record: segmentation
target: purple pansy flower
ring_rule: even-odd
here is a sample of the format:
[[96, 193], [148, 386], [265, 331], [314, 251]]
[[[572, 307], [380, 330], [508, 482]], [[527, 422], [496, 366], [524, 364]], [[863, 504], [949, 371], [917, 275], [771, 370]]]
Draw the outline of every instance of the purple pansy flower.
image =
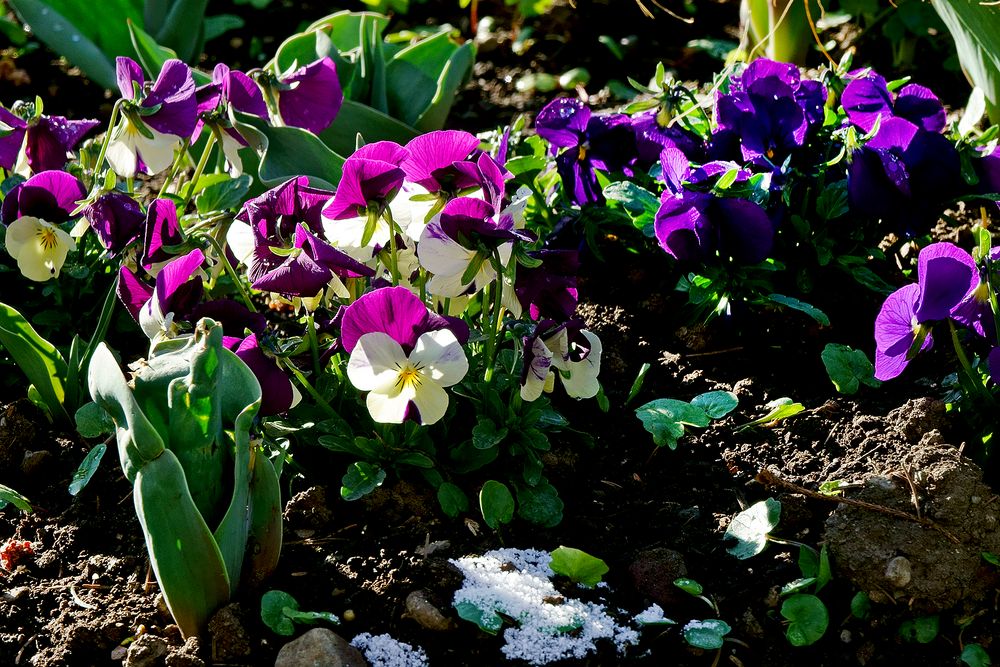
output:
[[230, 69], [227, 65], [220, 63], [214, 68], [212, 82], [199, 87], [196, 92], [198, 120], [191, 139], [192, 143], [197, 139], [204, 124], [208, 123], [218, 132], [230, 175], [235, 178], [242, 174], [242, 161], [238, 151], [249, 144], [233, 126], [230, 117], [230, 111], [242, 112], [267, 119], [267, 110], [262, 91], [252, 79], [242, 72]]
[[936, 133], [941, 131], [946, 123], [946, 115], [942, 104], [936, 95], [928, 88], [915, 84], [906, 85], [899, 92], [894, 101], [883, 77], [873, 71], [869, 70], [853, 79], [846, 87], [841, 97], [841, 102], [850, 122], [868, 133], [873, 129], [878, 118], [883, 122], [895, 117], [905, 119], [927, 131]]
[[552, 320], [544, 320], [535, 327], [533, 334], [523, 339], [523, 352], [524, 360], [522, 369], [520, 395], [523, 400], [530, 402], [538, 399], [543, 392], [550, 392], [554, 389], [555, 377], [559, 376], [568, 395], [578, 399], [594, 397], [600, 391], [598, 378], [603, 348], [600, 339], [593, 333], [584, 329], [584, 323], [580, 320], [573, 320], [559, 324]]
[[621, 171], [631, 176], [631, 165], [636, 158], [635, 135], [629, 117], [621, 114], [593, 115], [589, 107], [577, 98], [555, 98], [538, 113], [535, 123], [537, 133], [551, 144], [554, 153], [561, 149], [556, 158], [557, 169], [569, 200], [578, 205], [603, 202], [604, 199], [594, 169], [608, 172]]
[[528, 253], [530, 257], [542, 261], [539, 267], [519, 267], [516, 276], [514, 288], [518, 301], [534, 320], [549, 318], [558, 321], [565, 321], [571, 318], [575, 311], [578, 302], [577, 277], [580, 268], [579, 253], [575, 250], [541, 250]]
[[854, 152], [848, 174], [848, 192], [851, 209], [884, 220], [902, 233], [921, 233], [929, 229], [937, 219], [943, 206], [959, 192], [962, 186], [959, 155], [950, 141], [941, 134], [927, 131], [900, 117], [893, 117], [881, 122], [877, 134], [858, 151]]
[[7, 252], [15, 259], [22, 274], [31, 281], [43, 282], [58, 276], [69, 252], [75, 249], [75, 243], [68, 233], [57, 226], [69, 219], [77, 201], [85, 197], [85, 191], [80, 181], [71, 175], [60, 171], [44, 171], [17, 185], [9, 192], [3, 201], [0, 217], [7, 226], [5, 240]]
[[448, 395], [444, 388], [458, 383], [468, 371], [468, 362], [460, 340], [450, 328], [447, 320], [432, 313], [415, 294], [403, 287], [387, 287], [364, 295], [344, 310], [341, 339], [344, 347], [350, 354], [347, 372], [348, 378], [357, 389], [368, 392], [366, 403], [373, 420], [382, 423], [400, 423], [411, 418], [423, 424], [433, 424], [444, 416], [448, 405]]
[[791, 152], [805, 145], [809, 131], [822, 123], [827, 90], [818, 81], [803, 81], [796, 66], [760, 58], [746, 67], [741, 74], [731, 79], [729, 92], [718, 96], [716, 107], [717, 129], [712, 139], [714, 158], [736, 158], [736, 155], [723, 155], [727, 146], [738, 144], [741, 158], [772, 169], [778, 169]]
[[[677, 260], [700, 260], [717, 252], [724, 258], [731, 257], [744, 264], [755, 264], [766, 259], [773, 245], [774, 224], [764, 209], [756, 203], [742, 198], [724, 197], [679, 186], [678, 180], [686, 180], [694, 186], [702, 185], [732, 169], [739, 169], [734, 163], [713, 162], [693, 171], [688, 170], [683, 177], [663, 170], [669, 186], [661, 195], [661, 204], [654, 221], [654, 232], [662, 248]], [[739, 170], [737, 180], [749, 179], [749, 172]], [[680, 187], [676, 194], [671, 190]]]
[[131, 197], [121, 192], [112, 191], [101, 195], [83, 210], [83, 217], [87, 220], [102, 244], [112, 256], [123, 250], [142, 234], [144, 222], [146, 218], [137, 202]]
[[[199, 272], [206, 258], [200, 249], [196, 249], [184, 255], [176, 258], [164, 265], [157, 275], [151, 295], [139, 310], [137, 319], [143, 331], [151, 340], [162, 334], [169, 335], [175, 331], [174, 321], [189, 321], [191, 312], [200, 301], [203, 293], [203, 282]], [[120, 295], [127, 308], [131, 311], [140, 294], [145, 291], [136, 286], [143, 284], [133, 275], [119, 282]], [[122, 271], [122, 278], [129, 270], [123, 266]]]
[[908, 356], [918, 337], [924, 337], [920, 350], [929, 349], [933, 343], [929, 328], [933, 322], [948, 318], [967, 295], [974, 284], [977, 271], [974, 261], [968, 253], [950, 243], [936, 243], [923, 248], [918, 258], [918, 282], [899, 289], [886, 299], [875, 322], [876, 353], [875, 358], [875, 377], [880, 380], [892, 379], [900, 375], [909, 362]]
[[295, 405], [301, 398], [284, 371], [279, 367], [274, 359], [266, 355], [261, 347], [258, 333], [253, 333], [242, 339], [226, 337], [224, 342], [250, 369], [259, 382], [262, 394], [259, 415], [263, 417], [281, 414]]
[[176, 204], [170, 199], [156, 199], [148, 208], [145, 225], [144, 240], [144, 253], [140, 264], [148, 271], [154, 271], [153, 267], [169, 260], [175, 256], [166, 248], [180, 244], [184, 241], [177, 213]]
[[198, 113], [195, 87], [189, 67], [179, 60], [171, 59], [165, 62], [156, 81], [148, 92], [144, 91], [145, 79], [140, 66], [130, 58], [120, 57], [116, 58], [119, 89], [123, 98], [122, 119], [114, 129], [107, 151], [107, 159], [115, 173], [123, 177], [133, 177], [142, 165], [147, 174], [156, 174], [168, 168], [173, 160], [175, 150], [191, 138], [198, 120]]
[[691, 160], [702, 161], [704, 157], [704, 146], [700, 138], [692, 132], [679, 126], [669, 124], [669, 118], [661, 110], [655, 109], [631, 116], [631, 123], [634, 130], [638, 160], [647, 167], [656, 162], [664, 149], [669, 147], [678, 149]]
[[96, 120], [69, 120], [64, 117], [43, 115], [26, 120], [0, 107], [0, 124], [10, 127], [9, 134], [0, 138], [0, 167], [13, 171], [17, 166], [22, 147], [27, 165], [33, 174], [51, 170], [59, 170], [63, 168], [76, 144], [80, 142], [85, 135], [101, 123]]
[[[279, 263], [271, 265], [253, 282], [253, 289], [274, 292], [289, 297], [314, 298], [325, 289], [337, 297], [348, 298], [350, 294], [344, 285], [342, 279], [374, 275], [372, 270], [321, 240], [311, 233], [306, 226], [300, 223], [296, 228], [291, 253]], [[258, 252], [258, 258], [263, 256]]]
[[343, 103], [344, 97], [334, 62], [331, 58], [326, 57], [290, 72], [278, 76], [278, 83], [274, 87], [277, 91], [278, 109], [281, 119], [286, 125], [302, 128], [316, 135], [321, 133], [329, 127], [337, 115]]

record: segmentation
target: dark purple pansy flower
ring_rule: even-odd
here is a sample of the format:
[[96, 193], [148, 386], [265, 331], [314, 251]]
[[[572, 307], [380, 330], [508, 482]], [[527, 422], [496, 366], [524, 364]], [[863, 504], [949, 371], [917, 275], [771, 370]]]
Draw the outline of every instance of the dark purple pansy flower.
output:
[[[745, 68], [740, 75], [731, 80], [729, 93], [719, 95], [716, 106], [717, 130], [713, 139], [713, 149], [718, 152], [721, 147], [738, 143], [742, 159], [773, 168], [779, 167], [792, 152], [805, 145], [809, 130], [822, 123], [827, 90], [818, 82], [802, 81], [798, 68], [793, 65], [759, 58]], [[724, 157], [716, 153], [715, 158]]]
[[120, 268], [116, 292], [119, 298], [133, 319], [138, 323], [140, 312], [153, 295], [153, 288], [148, 285], [138, 278], [135, 273], [123, 264]]
[[[974, 168], [979, 180], [977, 189], [979, 193], [988, 194], [1000, 194], [1000, 150], [995, 146], [990, 153], [982, 153], [979, 158], [972, 160]], [[1000, 198], [996, 203], [1000, 206]]]
[[406, 354], [410, 354], [419, 337], [426, 332], [449, 328], [463, 346], [469, 339], [469, 328], [461, 320], [446, 318], [431, 312], [417, 296], [404, 287], [384, 287], [365, 294], [344, 309], [341, 325], [341, 344], [346, 352], [351, 353], [363, 334], [375, 332], [385, 333], [398, 343]]
[[538, 113], [535, 123], [537, 133], [551, 144], [554, 152], [561, 149], [556, 158], [556, 163], [567, 197], [575, 204], [602, 203], [604, 199], [594, 169], [608, 172], [621, 171], [628, 175], [632, 173], [631, 166], [636, 158], [635, 134], [629, 117], [622, 114], [596, 115], [580, 100], [566, 97], [553, 100]]
[[408, 155], [407, 150], [391, 141], [384, 141], [364, 146], [346, 160], [343, 167], [342, 176], [333, 199], [323, 211], [324, 216], [331, 219], [342, 219], [366, 215], [369, 206], [374, 206], [380, 214], [402, 185], [405, 175], [400, 165]]
[[514, 288], [519, 302], [534, 320], [549, 318], [562, 322], [571, 318], [575, 312], [578, 300], [577, 277], [580, 268], [579, 253], [575, 250], [540, 250], [528, 253], [530, 257], [542, 261], [541, 265], [533, 268], [519, 267], [516, 276]]
[[959, 155], [950, 141], [941, 134], [927, 131], [902, 118], [896, 117], [881, 122], [878, 132], [862, 149], [854, 152], [848, 174], [849, 203], [853, 210], [885, 221], [904, 234], [923, 233], [937, 220], [944, 205], [960, 192], [962, 185]]
[[198, 122], [191, 139], [192, 145], [198, 138], [206, 121], [210, 124], [221, 140], [221, 147], [229, 166], [228, 170], [231, 176], [236, 177], [242, 174], [242, 161], [238, 151], [248, 145], [246, 141], [232, 124], [230, 115], [231, 111], [246, 113], [266, 119], [268, 114], [262, 91], [252, 79], [244, 73], [230, 69], [227, 65], [220, 63], [214, 69], [212, 82], [199, 87], [196, 94], [198, 105]]
[[309, 231], [305, 225], [299, 224], [296, 228], [292, 252], [279, 263], [269, 266], [254, 267], [267, 269], [253, 283], [253, 289], [278, 293], [288, 297], [314, 297], [329, 285], [338, 296], [345, 297], [350, 295], [336, 278], [342, 279], [374, 275], [375, 271], [322, 241]]
[[267, 356], [261, 348], [258, 336], [255, 332], [243, 339], [226, 337], [225, 343], [250, 369], [260, 384], [262, 396], [259, 415], [263, 417], [284, 413], [296, 403], [296, 393], [287, 375], [278, 366], [274, 359]]
[[987, 358], [987, 365], [992, 381], [997, 384], [1000, 384], [1000, 347], [993, 347]]
[[144, 252], [141, 263], [142, 267], [148, 270], [154, 265], [171, 259], [175, 255], [166, 249], [181, 244], [183, 240], [175, 202], [168, 199], [156, 199], [148, 208], [145, 225], [144, 240]]
[[83, 217], [87, 220], [102, 244], [112, 256], [123, 250], [142, 234], [144, 222], [146, 218], [137, 202], [131, 197], [121, 192], [111, 191], [100, 196], [86, 207], [83, 212]]
[[924, 86], [913, 84], [902, 87], [894, 101], [883, 77], [873, 71], [869, 70], [863, 74], [853, 79], [846, 87], [840, 99], [850, 122], [867, 132], [871, 131], [880, 116], [882, 123], [893, 117], [903, 118], [929, 132], [940, 132], [945, 126], [946, 116], [943, 106], [935, 94]]
[[4, 198], [0, 212], [3, 223], [8, 225], [19, 218], [25, 216], [35, 217], [53, 224], [59, 224], [68, 220], [80, 200], [84, 199], [86, 192], [81, 182], [69, 173], [54, 170], [39, 173], [14, 187]]
[[[148, 93], [142, 96], [145, 80], [141, 67], [133, 59], [120, 56], [116, 58], [118, 85], [123, 98], [135, 103], [142, 108], [155, 111], [141, 117], [143, 123], [159, 133], [173, 135], [186, 140], [193, 134], [197, 121], [197, 110], [196, 89], [188, 66], [180, 60], [170, 59], [164, 62], [159, 75]], [[140, 98], [135, 97], [137, 86]]]
[[909, 361], [907, 357], [918, 336], [927, 336], [920, 349], [924, 350], [933, 345], [929, 326], [934, 322], [948, 318], [976, 284], [977, 269], [971, 255], [950, 243], [936, 243], [923, 248], [918, 258], [918, 283], [900, 288], [886, 299], [876, 319], [875, 328], [876, 349], [875, 378], [882, 380], [892, 379], [902, 373]]
[[648, 167], [658, 160], [663, 150], [669, 147], [677, 149], [687, 156], [689, 160], [703, 161], [705, 154], [703, 143], [699, 137], [690, 131], [676, 125], [669, 125], [668, 120], [660, 110], [656, 109], [632, 116], [631, 121], [635, 136], [638, 160], [644, 165]]
[[16, 165], [23, 145], [27, 163], [33, 174], [49, 170], [59, 170], [63, 168], [76, 145], [89, 132], [101, 123], [96, 120], [86, 120], [72, 121], [60, 116], [49, 116], [43, 115], [26, 121], [15, 114], [0, 107], [0, 123], [10, 128], [5, 136], [0, 137], [0, 167], [11, 171]]
[[299, 68], [288, 74], [279, 75], [278, 96], [278, 108], [282, 121], [288, 125], [305, 129], [314, 134], [320, 134], [330, 126], [342, 106], [344, 98], [334, 62], [331, 58], [325, 57], [320, 60]]
[[494, 207], [485, 201], [469, 197], [459, 197], [448, 202], [442, 210], [439, 219], [430, 225], [437, 224], [449, 237], [469, 247], [481, 244], [494, 248], [502, 243], [518, 239], [530, 242], [534, 240], [533, 236], [515, 228], [513, 216], [507, 215], [497, 217]]
[[298, 223], [305, 223], [313, 233], [322, 233], [322, 210], [333, 197], [333, 193], [308, 186], [308, 177], [300, 176], [289, 180], [244, 203], [236, 219], [245, 222], [253, 229], [254, 233], [267, 239], [275, 245], [287, 245], [291, 240]]
[[[200, 302], [203, 294], [203, 281], [198, 273], [205, 260], [203, 252], [198, 248], [184, 255], [177, 257], [164, 265], [157, 275], [152, 295], [140, 310], [138, 319], [140, 326], [149, 338], [153, 339], [163, 331], [170, 331], [174, 321], [188, 321], [193, 308]], [[135, 297], [129, 296], [130, 301]]]

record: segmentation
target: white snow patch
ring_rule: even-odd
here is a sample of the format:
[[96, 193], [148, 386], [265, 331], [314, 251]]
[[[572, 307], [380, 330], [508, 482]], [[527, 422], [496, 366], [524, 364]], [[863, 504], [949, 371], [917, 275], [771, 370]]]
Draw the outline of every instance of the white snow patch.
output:
[[554, 574], [549, 565], [551, 558], [549, 553], [536, 550], [501, 549], [489, 552], [479, 557], [467, 557], [450, 561], [466, 575], [463, 587], [455, 593], [452, 604], [470, 603], [486, 613], [499, 612], [516, 620], [518, 627], [507, 627], [504, 632], [505, 645], [502, 650], [507, 659], [522, 659], [533, 665], [544, 665], [554, 661], [569, 658], [581, 659], [596, 649], [596, 640], [609, 639], [621, 653], [627, 646], [638, 644], [638, 632], [632, 628], [618, 625], [608, 613], [604, 605], [565, 597], [550, 582]]
[[673, 624], [673, 621], [665, 617], [664, 611], [659, 605], [654, 603], [647, 609], [635, 616], [634, 621], [642, 625], [659, 624]]
[[364, 655], [371, 667], [427, 667], [428, 663], [426, 654], [422, 648], [398, 641], [387, 634], [374, 636], [369, 633], [363, 633], [358, 635], [351, 641], [351, 645], [360, 650]]

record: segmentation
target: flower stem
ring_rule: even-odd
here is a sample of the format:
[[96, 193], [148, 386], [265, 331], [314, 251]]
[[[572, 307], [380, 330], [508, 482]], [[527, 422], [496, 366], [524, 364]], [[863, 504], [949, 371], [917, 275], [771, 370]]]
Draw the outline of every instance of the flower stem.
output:
[[94, 173], [95, 181], [103, 165], [110, 142], [112, 134], [115, 129], [122, 105], [124, 100], [120, 99], [114, 104], [108, 127], [103, 142], [93, 169]]
[[168, 177], [166, 178], [157, 195], [157, 199], [163, 198], [174, 181], [180, 169], [183, 158], [186, 154], [186, 150], [182, 147], [177, 152]]
[[287, 359], [279, 358], [280, 364], [290, 371], [297, 381], [311, 398], [316, 402], [316, 404], [327, 416], [334, 417], [338, 416], [336, 412], [329, 404], [326, 400], [312, 385], [297, 367]]
[[193, 196], [193, 195], [198, 182], [205, 169], [213, 147], [216, 141], [215, 134], [211, 133], [208, 137], [203, 151], [187, 189], [183, 204], [185, 208]]
[[390, 267], [389, 265], [391, 279], [394, 286], [398, 285], [400, 281], [398, 266], [398, 250], [396, 236], [397, 227], [389, 209], [388, 205], [383, 212], [383, 216], [389, 226], [390, 238]]
[[218, 240], [213, 237], [210, 233], [206, 233], [201, 236], [210, 243], [216, 252], [224, 269], [237, 288], [244, 303], [253, 312], [257, 311], [243, 283], [229, 261], [224, 250]]
[[490, 261], [496, 273], [496, 279], [492, 290], [493, 300], [493, 308], [489, 331], [486, 340], [486, 367], [484, 379], [488, 383], [492, 381], [497, 351], [497, 338], [503, 311], [502, 297], [503, 293], [503, 271], [498, 251], [494, 250]]
[[309, 343], [314, 372], [315, 377], [319, 377], [321, 370], [320, 365], [318, 341], [315, 325], [314, 314], [311, 310], [307, 310], [306, 318], [307, 336]]
[[[962, 369], [959, 373], [960, 384], [969, 396], [977, 395], [989, 404], [994, 404], [993, 397], [984, 385], [976, 372], [972, 367], [966, 354], [959, 340], [957, 330], [952, 320], [948, 318], [948, 325], [954, 349]], [[964, 375], [965, 382], [960, 382]]]

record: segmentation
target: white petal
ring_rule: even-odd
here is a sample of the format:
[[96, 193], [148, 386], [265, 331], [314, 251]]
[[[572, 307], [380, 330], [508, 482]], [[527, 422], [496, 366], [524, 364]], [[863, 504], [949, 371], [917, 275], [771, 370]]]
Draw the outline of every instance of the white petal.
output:
[[398, 378], [400, 368], [408, 362], [399, 343], [383, 332], [371, 332], [360, 337], [350, 357], [347, 370], [348, 378], [356, 388], [363, 391], [382, 390], [392, 387]]
[[180, 139], [174, 135], [160, 133], [147, 127], [153, 135], [152, 140], [141, 134], [135, 138], [136, 146], [139, 155], [145, 164], [150, 175], [155, 175], [170, 167], [174, 159], [175, 150], [181, 146]]
[[421, 186], [406, 182], [390, 203], [389, 208], [394, 221], [401, 230], [413, 241], [418, 242], [426, 224], [426, 218], [434, 204], [434, 200], [422, 201], [414, 201], [410, 198], [416, 195], [425, 195], [429, 192]]
[[545, 389], [547, 382], [552, 376], [551, 366], [552, 358], [552, 353], [539, 338], [535, 338], [532, 347], [533, 358], [525, 376], [525, 380], [520, 389], [520, 394], [522, 399], [529, 402], [537, 400]]
[[228, 173], [233, 178], [238, 178], [243, 174], [242, 160], [238, 152], [242, 147], [238, 141], [226, 132], [222, 132], [222, 149], [228, 165]]
[[602, 353], [602, 343], [596, 335], [585, 330], [581, 332], [587, 339], [591, 347], [591, 351], [585, 359], [579, 362], [570, 363], [568, 375], [562, 375], [564, 387], [568, 395], [574, 398], [590, 398], [596, 395], [600, 388], [598, 379]]
[[568, 370], [569, 366], [569, 351], [568, 334], [564, 328], [544, 341], [547, 348], [552, 351], [553, 359], [553, 366], [562, 370]]
[[106, 153], [106, 158], [113, 171], [122, 178], [133, 178], [137, 170], [137, 150], [135, 137], [139, 135], [126, 119], [114, 132]]
[[366, 405], [374, 421], [381, 423], [390, 423], [401, 424], [405, 419], [410, 401], [414, 398], [414, 389], [412, 384], [403, 384], [399, 385], [391, 385], [380, 390], [374, 390], [369, 393], [366, 400]]
[[520, 319], [522, 314], [522, 307], [514, 289], [513, 284], [507, 276], [503, 276], [503, 282], [502, 303], [503, 307], [507, 309], [515, 319]]
[[25, 216], [14, 221], [7, 229], [6, 242], [8, 251], [12, 258], [17, 260], [18, 268], [25, 277], [33, 281], [42, 282], [58, 277], [69, 251], [75, 249], [76, 245], [72, 238], [63, 230], [43, 220], [29, 216]]
[[[411, 363], [421, 369], [421, 375], [434, 383], [446, 387], [456, 384], [467, 374], [469, 365], [465, 352], [452, 331], [445, 329], [424, 333], [419, 337], [409, 358]], [[424, 381], [421, 386], [429, 383]]]
[[239, 220], [234, 220], [231, 224], [227, 232], [226, 241], [230, 249], [238, 261], [244, 264], [248, 264], [253, 256], [254, 244], [255, 246], [253, 231], [249, 225]]
[[366, 246], [362, 244], [367, 223], [367, 216], [356, 217], [335, 220], [324, 217], [322, 221], [325, 236], [331, 244], [359, 261], [366, 261], [371, 260], [374, 246], [384, 247], [389, 245], [390, 237], [388, 224], [381, 218], [377, 221], [373, 235]]
[[419, 412], [421, 424], [428, 425], [439, 421], [446, 413], [449, 400], [447, 392], [437, 383], [430, 381], [426, 381], [415, 386], [412, 400]]

